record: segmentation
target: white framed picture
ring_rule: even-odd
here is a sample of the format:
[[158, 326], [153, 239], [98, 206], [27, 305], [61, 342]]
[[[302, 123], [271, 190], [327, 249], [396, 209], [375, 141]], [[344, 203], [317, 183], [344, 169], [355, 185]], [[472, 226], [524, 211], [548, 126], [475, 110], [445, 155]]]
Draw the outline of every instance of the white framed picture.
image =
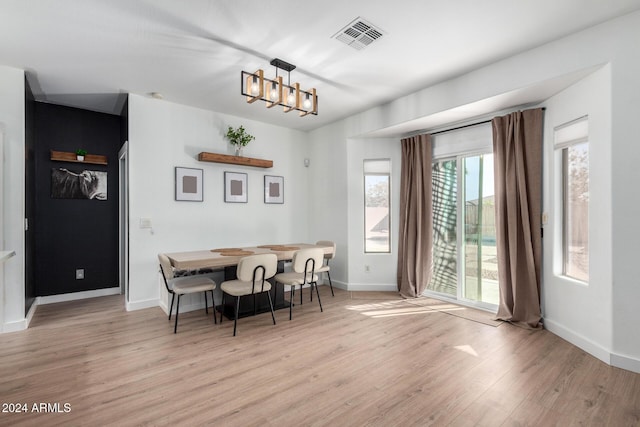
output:
[[203, 202], [203, 170], [194, 168], [176, 167], [175, 170], [175, 201], [192, 201]]
[[224, 197], [224, 201], [230, 203], [247, 203], [248, 199], [247, 184], [247, 174], [245, 173], [230, 172], [224, 171], [224, 182], [225, 188]]
[[282, 176], [278, 176], [264, 175], [264, 203], [271, 204], [284, 204], [284, 179]]

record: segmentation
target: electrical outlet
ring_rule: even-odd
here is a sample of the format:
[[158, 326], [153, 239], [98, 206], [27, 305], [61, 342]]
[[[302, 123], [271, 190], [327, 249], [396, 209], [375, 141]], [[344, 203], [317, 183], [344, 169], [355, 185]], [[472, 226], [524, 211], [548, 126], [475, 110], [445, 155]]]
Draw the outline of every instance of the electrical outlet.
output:
[[370, 267], [369, 265], [365, 265], [364, 267], [364, 271], [367, 273], [371, 272], [370, 271]]
[[76, 269], [76, 278], [77, 280], [84, 279], [84, 269]]

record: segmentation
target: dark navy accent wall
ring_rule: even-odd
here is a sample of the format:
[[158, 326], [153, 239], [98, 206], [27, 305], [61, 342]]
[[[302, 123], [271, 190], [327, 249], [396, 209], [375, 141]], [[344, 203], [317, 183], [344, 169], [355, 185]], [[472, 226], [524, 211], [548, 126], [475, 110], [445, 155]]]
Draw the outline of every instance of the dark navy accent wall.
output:
[[[114, 287], [118, 287], [118, 152], [122, 142], [122, 117], [62, 106], [35, 102], [36, 212], [35, 279], [37, 296], [44, 296]], [[83, 199], [51, 199], [51, 168], [65, 168], [76, 173], [88, 170], [108, 172], [107, 201]], [[108, 166], [82, 163], [51, 161], [50, 150], [72, 152], [84, 147], [90, 154], [106, 155], [108, 160]], [[76, 280], [76, 269], [84, 269], [85, 279]]]

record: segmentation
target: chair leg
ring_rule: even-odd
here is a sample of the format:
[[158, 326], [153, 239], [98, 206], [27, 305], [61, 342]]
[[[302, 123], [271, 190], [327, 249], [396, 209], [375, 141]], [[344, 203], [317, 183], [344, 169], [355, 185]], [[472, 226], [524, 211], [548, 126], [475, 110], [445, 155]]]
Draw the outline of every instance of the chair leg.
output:
[[269, 291], [265, 292], [267, 293], [270, 305], [271, 312], [272, 316], [273, 324], [275, 325], [276, 323], [274, 313], [274, 309], [273, 304], [270, 293]]
[[291, 286], [290, 295], [290, 315], [290, 319], [288, 320], [292, 320], [292, 310], [294, 294], [295, 290], [295, 286], [293, 285]]
[[[312, 286], [315, 286], [316, 291], [318, 299], [318, 300], [320, 307], [322, 313], [323, 311], [323, 310], [320, 298], [319, 291], [318, 287], [317, 282], [312, 282]], [[313, 292], [313, 289], [311, 289], [311, 292]]]
[[208, 313], [208, 306], [207, 293], [208, 292], [204, 291], [205, 303], [205, 311], [207, 315]]
[[171, 320], [172, 313], [172, 309], [174, 304], [175, 293], [172, 293], [171, 303], [169, 317], [168, 319]]
[[257, 314], [256, 307], [256, 295], [257, 294], [253, 293], [253, 315], [255, 316]]
[[[276, 302], [278, 301], [277, 297], [278, 289], [278, 281], [277, 283], [274, 279], [274, 301]], [[284, 289], [283, 290], [284, 292]]]
[[301, 286], [300, 289], [300, 303], [302, 306], [303, 302], [303, 285], [299, 285]]
[[223, 290], [222, 295], [222, 302], [220, 312], [220, 324], [222, 323], [223, 317], [223, 313], [225, 305], [225, 294]]
[[327, 271], [328, 279], [329, 279], [330, 289], [332, 294], [332, 298], [334, 296], [334, 292], [333, 290], [332, 283], [330, 275], [330, 273], [331, 272]]
[[236, 336], [236, 328], [239, 310], [240, 298], [239, 296], [236, 296], [236, 304], [234, 322], [234, 327], [233, 336]]
[[174, 334], [177, 333], [177, 326], [178, 322], [179, 310], [180, 299], [181, 295], [179, 293], [178, 296], [176, 308], [176, 314], [174, 330]]
[[215, 311], [216, 309], [214, 295], [213, 290], [211, 290], [212, 308], [213, 312], [214, 324], [217, 324], [217, 320]]

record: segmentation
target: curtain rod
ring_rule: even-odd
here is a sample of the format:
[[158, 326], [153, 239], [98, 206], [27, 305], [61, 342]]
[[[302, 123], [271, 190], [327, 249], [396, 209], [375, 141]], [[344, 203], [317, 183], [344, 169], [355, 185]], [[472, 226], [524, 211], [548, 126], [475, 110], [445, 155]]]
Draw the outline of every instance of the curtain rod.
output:
[[[428, 133], [431, 135], [436, 135], [444, 133], [458, 130], [466, 128], [483, 124], [490, 123], [494, 119], [489, 119], [477, 122], [476, 122], [447, 129], [441, 130], [436, 132]], [[541, 107], [542, 110], [545, 111], [547, 107]]]
[[482, 121], [473, 123], [460, 126], [448, 129], [430, 133], [431, 136], [435, 135], [448, 132], [462, 129], [470, 127], [488, 123], [491, 123], [492, 119]]

